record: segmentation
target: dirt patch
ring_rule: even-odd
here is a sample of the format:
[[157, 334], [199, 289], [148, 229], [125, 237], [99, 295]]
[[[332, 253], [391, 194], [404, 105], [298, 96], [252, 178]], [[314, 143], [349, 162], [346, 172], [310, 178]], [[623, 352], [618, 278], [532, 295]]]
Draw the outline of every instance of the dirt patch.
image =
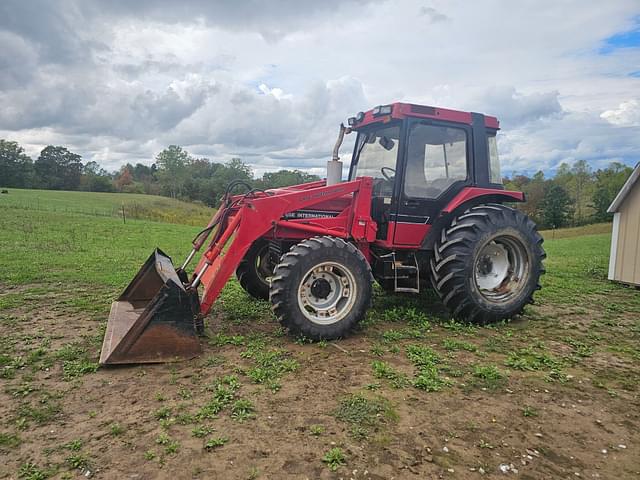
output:
[[[85, 474], [97, 478], [208, 478], [233, 479], [262, 478], [370, 478], [487, 478], [517, 475], [521, 478], [606, 478], [634, 478], [640, 470], [639, 362], [632, 350], [609, 351], [613, 338], [596, 321], [608, 318], [602, 311], [570, 316], [580, 326], [580, 338], [551, 319], [563, 315], [563, 307], [544, 306], [530, 312], [531, 318], [499, 327], [477, 329], [434, 321], [417, 327], [409, 317], [373, 322], [355, 335], [340, 342], [311, 344], [288, 336], [267, 316], [259, 322], [230, 321], [219, 315], [210, 321], [210, 335], [200, 359], [174, 364], [94, 369], [105, 321], [108, 311], [108, 298], [103, 298], [95, 309], [84, 315], [70, 291], [52, 296], [29, 288], [11, 290], [10, 294], [33, 295], [28, 304], [12, 303], [0, 312], [3, 359], [0, 400], [3, 463], [0, 478], [75, 478]], [[365, 412], [350, 423], [338, 418], [337, 409], [355, 395], [389, 409], [386, 413]], [[434, 355], [431, 383], [416, 383], [420, 370], [406, 352], [410, 344]], [[339, 448], [345, 463], [332, 472], [323, 457], [333, 448]], [[374, 361], [384, 362], [391, 370], [371, 368]], [[632, 320], [620, 314], [621, 329]], [[433, 392], [413, 385], [436, 386]]]

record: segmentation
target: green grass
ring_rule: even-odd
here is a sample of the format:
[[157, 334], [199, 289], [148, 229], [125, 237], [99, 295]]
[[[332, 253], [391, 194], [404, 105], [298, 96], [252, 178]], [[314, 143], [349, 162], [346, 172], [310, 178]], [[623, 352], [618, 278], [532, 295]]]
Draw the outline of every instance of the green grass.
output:
[[0, 263], [3, 267], [0, 271], [0, 283], [16, 285], [60, 282], [56, 289], [64, 291], [75, 288], [78, 284], [108, 287], [90, 291], [89, 295], [99, 293], [103, 299], [105, 293], [123, 289], [157, 245], [180, 263], [190, 250], [190, 241], [199, 228], [183, 225], [174, 225], [143, 221], [124, 223], [112, 218], [100, 218], [83, 215], [34, 211], [22, 211], [17, 216], [15, 210], [0, 208]]
[[22, 215], [25, 210], [45, 212], [64, 213], [75, 213], [93, 216], [118, 217], [122, 223], [122, 209], [124, 205], [125, 218], [147, 220], [160, 222], [204, 226], [212, 216], [214, 210], [203, 205], [152, 195], [89, 192], [18, 189], [11, 188], [8, 193], [0, 197], [0, 210], [7, 210], [12, 211], [14, 215]]

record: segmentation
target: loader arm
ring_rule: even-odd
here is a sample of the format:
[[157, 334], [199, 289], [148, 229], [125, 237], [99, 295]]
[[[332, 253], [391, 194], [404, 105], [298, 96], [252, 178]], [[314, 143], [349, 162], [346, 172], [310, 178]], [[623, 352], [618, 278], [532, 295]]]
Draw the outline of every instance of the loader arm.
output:
[[[307, 236], [330, 234], [337, 237], [353, 239], [356, 243], [367, 244], [375, 239], [376, 226], [370, 215], [372, 179], [364, 176], [353, 181], [327, 186], [319, 182], [307, 184], [307, 188], [283, 189], [234, 197], [225, 210], [217, 213], [217, 220], [221, 220], [213, 234], [213, 239], [208, 246], [195, 269], [191, 287], [196, 288], [202, 283], [203, 290], [200, 306], [200, 316], [206, 316], [226, 283], [235, 270], [254, 241], [262, 237], [269, 236], [276, 238], [292, 230], [302, 231]], [[282, 218], [288, 213], [311, 207], [321, 202], [344, 196], [352, 194], [352, 202], [335, 218], [331, 218], [333, 225], [320, 224], [321, 219], [309, 219], [287, 220]]]

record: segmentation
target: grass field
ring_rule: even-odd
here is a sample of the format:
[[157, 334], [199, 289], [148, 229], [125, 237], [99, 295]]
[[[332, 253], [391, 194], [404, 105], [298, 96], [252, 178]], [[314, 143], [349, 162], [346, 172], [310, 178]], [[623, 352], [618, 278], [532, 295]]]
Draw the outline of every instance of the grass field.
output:
[[21, 208], [0, 208], [0, 454], [0, 478], [39, 480], [47, 478], [186, 478], [205, 479], [308, 478], [334, 479], [447, 478], [638, 478], [640, 465], [640, 291], [606, 281], [610, 236], [603, 233], [547, 240], [547, 273], [535, 304], [518, 320], [482, 328], [452, 321], [429, 291], [419, 296], [389, 296], [377, 288], [373, 306], [358, 332], [341, 341], [316, 343], [288, 336], [272, 317], [268, 303], [249, 298], [232, 280], [209, 316], [203, 355], [191, 361], [172, 364], [99, 369], [96, 364], [110, 304], [156, 245], [180, 262], [197, 227], [138, 220], [123, 224], [121, 219], [68, 212]]
[[138, 194], [107, 193], [67, 191], [9, 189], [9, 193], [0, 195], [0, 209], [15, 209], [19, 211], [14, 214], [20, 215], [19, 210], [32, 210], [50, 213], [76, 213], [93, 216], [104, 216], [122, 218], [124, 209], [125, 218], [148, 220], [161, 222], [194, 225], [206, 225], [212, 214], [212, 210], [202, 205], [190, 203], [159, 196]]

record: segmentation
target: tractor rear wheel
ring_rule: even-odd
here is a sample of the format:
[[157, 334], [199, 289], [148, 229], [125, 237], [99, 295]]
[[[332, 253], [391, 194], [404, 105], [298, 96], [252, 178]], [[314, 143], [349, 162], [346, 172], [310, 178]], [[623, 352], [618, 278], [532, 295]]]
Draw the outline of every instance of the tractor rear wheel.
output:
[[535, 223], [518, 210], [499, 204], [487, 204], [473, 207], [453, 219], [449, 227], [442, 230], [440, 239], [436, 242], [431, 263], [431, 280], [436, 291], [455, 318], [483, 324], [510, 318], [522, 312], [526, 304], [533, 303], [533, 293], [540, 288], [539, 277], [544, 271], [542, 262], [546, 255], [542, 247], [543, 239], [537, 231]]
[[270, 279], [273, 274], [273, 270], [276, 263], [272, 260], [268, 242], [259, 240], [253, 243], [236, 269], [236, 275], [242, 288], [248, 293], [256, 298], [266, 300], [269, 298]]
[[287, 253], [283, 255], [275, 269], [271, 284], [270, 295], [274, 313], [283, 325], [295, 334], [300, 334], [313, 340], [332, 339], [346, 336], [364, 316], [371, 302], [373, 278], [369, 264], [357, 248], [341, 239], [325, 236], [307, 239], [296, 245]]

